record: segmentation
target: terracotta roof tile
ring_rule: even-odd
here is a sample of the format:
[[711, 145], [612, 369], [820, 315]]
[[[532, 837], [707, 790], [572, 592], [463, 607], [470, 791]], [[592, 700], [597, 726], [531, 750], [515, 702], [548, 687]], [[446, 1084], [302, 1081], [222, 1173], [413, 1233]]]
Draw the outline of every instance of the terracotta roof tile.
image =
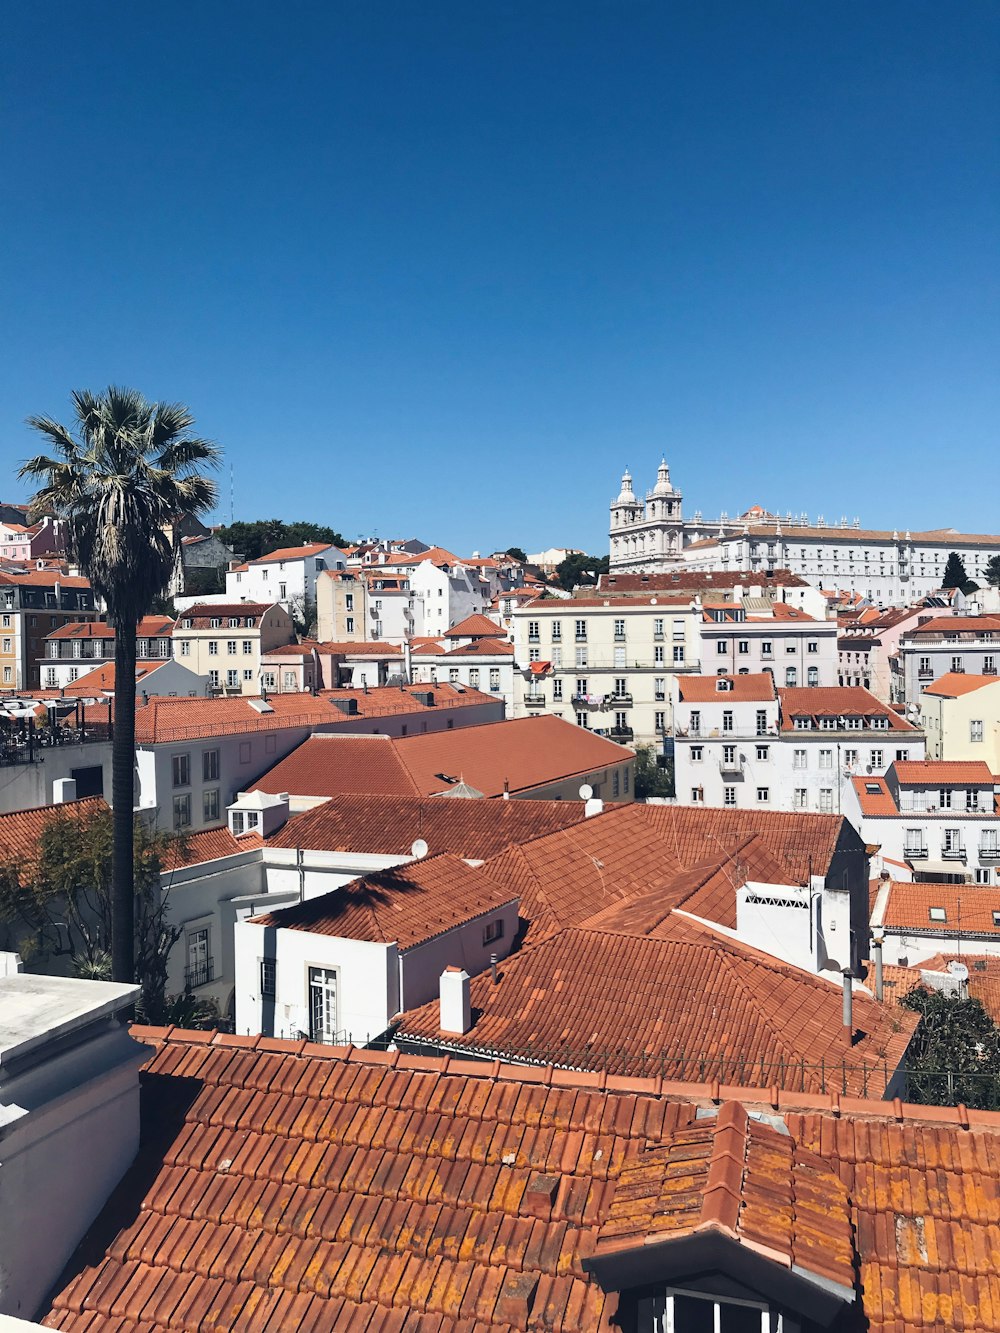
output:
[[[89, 621], [65, 624], [46, 636], [46, 640], [81, 639], [104, 638], [114, 640], [115, 630], [104, 621]], [[170, 617], [162, 616], [150, 616], [144, 618], [137, 627], [137, 637], [149, 637], [170, 636], [175, 622]]]
[[794, 717], [807, 717], [815, 719], [826, 717], [883, 717], [888, 719], [888, 731], [914, 731], [914, 726], [902, 718], [896, 710], [878, 699], [866, 688], [855, 686], [831, 686], [825, 687], [778, 688], [778, 696], [781, 701], [783, 731], [794, 731]]
[[293, 547], [275, 549], [249, 562], [250, 565], [259, 565], [283, 561], [291, 561], [321, 555], [328, 550], [335, 549], [330, 542], [315, 542]]
[[444, 854], [362, 877], [322, 896], [255, 918], [258, 925], [375, 942], [396, 942], [403, 951], [513, 901], [517, 897], [483, 872], [451, 854]]
[[473, 614], [461, 621], [446, 632], [444, 637], [450, 639], [463, 637], [480, 638], [495, 638], [501, 628], [499, 623], [482, 614]]
[[633, 759], [631, 752], [582, 728], [551, 716], [512, 720], [400, 738], [335, 735], [311, 737], [256, 783], [258, 789], [270, 792], [286, 791], [299, 796], [334, 796], [351, 792], [359, 794], [424, 795], [447, 792], [453, 783], [440, 775], [464, 780], [488, 797], [502, 795], [506, 781], [511, 792], [525, 791]]
[[[928, 620], [905, 632], [904, 638], [918, 637], [928, 634], [941, 634], [950, 635], [962, 633], [1000, 633], [1000, 616], [992, 615], [980, 616], [943, 616]], [[994, 544], [1000, 539], [994, 538]]]
[[999, 678], [995, 675], [985, 675], [949, 672], [944, 674], [923, 688], [922, 693], [949, 698], [955, 698], [991, 685], [997, 684]]
[[[677, 676], [677, 685], [680, 699], [684, 702], [756, 702], [773, 701], [777, 698], [772, 675], [766, 672], [760, 674], [705, 676]], [[719, 681], [726, 683], [727, 688], [719, 690]]]
[[428, 843], [431, 853], [451, 852], [470, 859], [486, 859], [514, 844], [584, 821], [584, 802], [461, 800], [450, 801], [379, 794], [375, 795], [342, 795], [293, 817], [268, 842], [269, 846], [314, 850], [409, 856], [414, 838], [421, 837]]
[[39, 839], [50, 820], [61, 818], [84, 820], [97, 812], [108, 809], [103, 797], [94, 796], [64, 803], [41, 806], [36, 808], [0, 814], [0, 857], [22, 864], [33, 862], [38, 852]]
[[[882, 919], [883, 927], [900, 932], [921, 932], [934, 936], [962, 934], [972, 934], [1000, 938], [1000, 926], [994, 922], [994, 915], [1000, 913], [1000, 886], [943, 883], [891, 881]], [[944, 920], [931, 920], [931, 908], [944, 910]]]
[[956, 761], [912, 760], [895, 762], [892, 767], [900, 783], [904, 785], [952, 785], [981, 784], [992, 785], [994, 781], [993, 775], [988, 765], [982, 761]]
[[862, 815], [870, 817], [894, 817], [900, 813], [885, 778], [875, 775], [865, 777], [852, 777], [850, 780], [858, 799]]
[[916, 1025], [916, 1015], [891, 1012], [860, 991], [854, 1005], [856, 1031], [852, 1042], [841, 1021], [842, 989], [835, 981], [794, 968], [687, 919], [672, 915], [657, 938], [613, 933], [606, 929], [567, 929], [505, 959], [496, 985], [487, 971], [470, 982], [474, 1026], [463, 1036], [441, 1034], [437, 1000], [402, 1015], [397, 1040], [416, 1041], [488, 1055], [619, 1074], [742, 1083], [749, 1077], [763, 1086], [775, 1081], [805, 1090], [821, 1091], [826, 1070], [836, 1066], [849, 1093], [882, 1094], [901, 1060]]

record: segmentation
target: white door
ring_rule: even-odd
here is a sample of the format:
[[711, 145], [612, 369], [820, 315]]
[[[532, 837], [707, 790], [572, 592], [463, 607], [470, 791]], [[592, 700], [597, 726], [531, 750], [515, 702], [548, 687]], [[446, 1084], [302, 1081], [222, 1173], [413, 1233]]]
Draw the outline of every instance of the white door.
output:
[[309, 968], [310, 1032], [311, 1039], [316, 1042], [330, 1044], [334, 1042], [337, 1029], [336, 973], [333, 969], [317, 968]]

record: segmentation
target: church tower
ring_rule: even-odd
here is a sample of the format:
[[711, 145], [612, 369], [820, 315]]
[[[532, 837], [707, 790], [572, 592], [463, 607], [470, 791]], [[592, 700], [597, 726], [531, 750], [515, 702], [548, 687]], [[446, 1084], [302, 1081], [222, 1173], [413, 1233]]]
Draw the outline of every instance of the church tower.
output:
[[644, 573], [661, 571], [675, 566], [681, 559], [683, 540], [682, 494], [672, 486], [666, 459], [661, 459], [655, 486], [644, 502], [638, 501], [632, 488], [632, 478], [627, 468], [623, 476], [621, 490], [610, 509], [610, 554], [609, 567], [611, 571]]

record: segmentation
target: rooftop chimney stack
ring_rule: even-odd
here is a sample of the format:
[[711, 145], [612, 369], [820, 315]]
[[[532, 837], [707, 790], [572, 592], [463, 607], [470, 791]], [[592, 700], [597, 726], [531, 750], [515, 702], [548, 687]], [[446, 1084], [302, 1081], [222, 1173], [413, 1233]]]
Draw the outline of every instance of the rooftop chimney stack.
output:
[[882, 1003], [884, 996], [883, 953], [882, 954], [883, 939], [882, 935], [875, 935], [872, 940], [872, 947], [875, 970], [875, 998]]
[[850, 971], [846, 970], [843, 973], [843, 1024], [847, 1032], [849, 1040], [853, 1038], [853, 981]]
[[63, 778], [53, 781], [53, 804], [60, 804], [75, 801], [77, 797], [77, 781], [72, 778]]
[[457, 1035], [465, 1035], [471, 1028], [470, 977], [464, 969], [452, 965], [446, 968], [441, 975], [439, 984], [440, 1004], [440, 1028], [442, 1032]]

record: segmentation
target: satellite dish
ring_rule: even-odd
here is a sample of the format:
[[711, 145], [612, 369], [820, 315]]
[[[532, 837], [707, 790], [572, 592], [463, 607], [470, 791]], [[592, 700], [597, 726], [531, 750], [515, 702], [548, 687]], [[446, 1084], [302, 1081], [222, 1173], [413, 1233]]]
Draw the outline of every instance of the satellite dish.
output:
[[967, 965], [956, 960], [948, 962], [948, 971], [953, 978], [960, 982], [964, 982], [968, 980], [969, 976], [969, 971]]
[[593, 796], [593, 789], [590, 784], [584, 783], [579, 790], [579, 795], [581, 799], [585, 801], [590, 800]]
[[423, 859], [428, 855], [429, 849], [428, 843], [424, 839], [418, 838], [412, 843], [411, 850], [412, 856], [416, 859]]

